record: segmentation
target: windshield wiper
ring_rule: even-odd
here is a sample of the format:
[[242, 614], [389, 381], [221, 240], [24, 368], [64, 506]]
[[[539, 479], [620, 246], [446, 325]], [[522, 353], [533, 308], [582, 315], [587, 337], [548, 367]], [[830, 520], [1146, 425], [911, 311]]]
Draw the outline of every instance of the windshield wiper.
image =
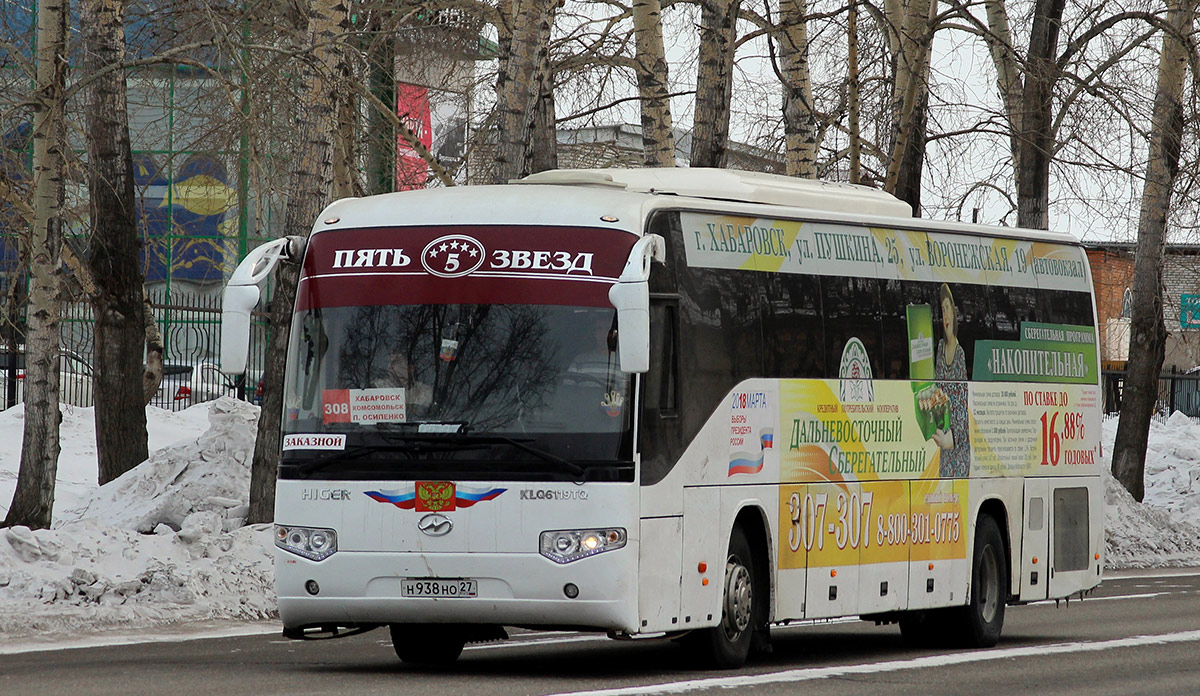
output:
[[586, 478], [586, 469], [575, 463], [546, 451], [527, 445], [528, 439], [520, 439], [499, 435], [489, 434], [491, 435], [471, 435], [459, 436], [455, 441], [483, 444], [508, 444], [550, 463], [557, 464], [560, 468], [577, 477], [576, 482], [581, 484]]

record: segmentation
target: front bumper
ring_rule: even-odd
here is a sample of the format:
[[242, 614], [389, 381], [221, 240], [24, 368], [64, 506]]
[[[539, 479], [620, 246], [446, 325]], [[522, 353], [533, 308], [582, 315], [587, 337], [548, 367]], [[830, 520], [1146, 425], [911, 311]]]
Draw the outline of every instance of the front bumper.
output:
[[[561, 565], [534, 553], [398, 553], [341, 551], [317, 563], [277, 549], [277, 587], [280, 615], [285, 628], [292, 630], [314, 626], [407, 623], [458, 623], [555, 627], [637, 632], [637, 544], [632, 542], [621, 549]], [[401, 596], [401, 581], [406, 578], [470, 578], [478, 581], [478, 596], [471, 598], [410, 598]], [[579, 588], [578, 597], [567, 598], [563, 587], [570, 582]], [[305, 587], [311, 579], [320, 589], [314, 596]]]

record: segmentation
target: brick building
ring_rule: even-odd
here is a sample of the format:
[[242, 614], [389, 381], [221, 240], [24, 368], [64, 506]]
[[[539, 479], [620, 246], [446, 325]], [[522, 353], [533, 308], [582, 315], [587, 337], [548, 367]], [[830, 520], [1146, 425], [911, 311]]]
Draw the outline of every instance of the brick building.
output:
[[[1183, 372], [1200, 365], [1200, 245], [1169, 245], [1166, 250], [1163, 273], [1164, 293], [1164, 320], [1168, 335], [1163, 369], [1168, 372], [1173, 368]], [[1123, 369], [1130, 351], [1137, 348], [1129, 345], [1129, 306], [1134, 264], [1135, 243], [1130, 242], [1088, 243], [1088, 255], [1092, 269], [1101, 344], [1101, 359], [1106, 369]]]

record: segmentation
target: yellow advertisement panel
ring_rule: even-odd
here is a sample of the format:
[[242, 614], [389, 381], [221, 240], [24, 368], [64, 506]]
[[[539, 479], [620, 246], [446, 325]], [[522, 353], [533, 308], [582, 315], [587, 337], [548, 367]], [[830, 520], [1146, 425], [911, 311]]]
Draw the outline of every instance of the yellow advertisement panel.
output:
[[966, 558], [969, 517], [967, 511], [968, 483], [963, 480], [941, 480], [935, 481], [913, 482], [911, 489], [910, 512], [907, 529], [896, 528], [897, 535], [907, 536], [912, 561], [934, 561]]
[[995, 284], [1033, 288], [1090, 291], [1084, 253], [1078, 246], [1049, 242], [980, 236], [965, 233], [901, 230], [833, 223], [762, 218], [685, 211], [680, 214], [688, 266], [800, 274], [855, 276], [977, 284]]
[[[931, 437], [926, 437], [927, 427], [920, 422], [933, 417], [927, 408], [924, 413], [909, 381], [894, 381], [848, 380], [789, 380], [781, 382], [780, 405], [782, 442], [786, 443], [781, 453], [782, 480], [798, 482], [898, 480], [939, 477], [939, 447]], [[865, 389], [860, 394], [847, 385], [850, 381]]]
[[803, 483], [981, 477], [1093, 475], [1099, 470], [1100, 389], [1092, 385], [832, 379], [780, 381], [780, 450], [781, 481]]
[[779, 568], [832, 567], [872, 563], [901, 562], [909, 560], [908, 537], [889, 533], [889, 527], [908, 526], [910, 498], [908, 482], [888, 481], [860, 485], [855, 483], [795, 485], [780, 486], [781, 529], [779, 555]]
[[901, 481], [884, 481], [862, 484], [863, 498], [871, 504], [871, 514], [865, 542], [861, 554], [861, 563], [905, 562], [909, 560], [909, 549], [903, 538], [895, 534], [893, 530], [909, 518], [910, 495], [909, 491], [910, 483]]

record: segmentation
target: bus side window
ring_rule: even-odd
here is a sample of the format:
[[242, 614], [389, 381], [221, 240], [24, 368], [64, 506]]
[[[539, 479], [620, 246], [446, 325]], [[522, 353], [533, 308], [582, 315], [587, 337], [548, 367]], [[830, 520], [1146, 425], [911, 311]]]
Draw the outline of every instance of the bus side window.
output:
[[651, 325], [650, 338], [651, 366], [645, 377], [645, 404], [647, 409], [656, 410], [660, 416], [669, 417], [674, 416], [677, 408], [677, 390], [678, 378], [677, 343], [678, 339], [677, 320], [677, 304], [673, 301], [652, 301], [650, 312]]
[[883, 373], [875, 376], [887, 379], [908, 379], [910, 363], [909, 348], [909, 332], [907, 306], [911, 304], [922, 304], [928, 301], [924, 294], [924, 284], [893, 279], [880, 281], [880, 306], [883, 341], [881, 359], [884, 369]]
[[816, 276], [792, 274], [774, 274], [764, 279], [766, 301], [763, 316], [765, 375], [774, 378], [825, 378], [824, 327], [822, 319], [820, 285]]
[[[654, 485], [663, 479], [679, 461], [685, 446], [684, 422], [677, 409], [680, 398], [695, 398], [696, 386], [681, 384], [679, 377], [681, 365], [680, 345], [679, 302], [678, 296], [652, 296], [650, 312], [651, 318], [650, 344], [651, 356], [650, 370], [643, 376], [641, 395], [644, 417], [639, 420], [639, 448], [641, 452], [641, 486]], [[680, 395], [681, 389], [688, 393]]]
[[[968, 379], [973, 376], [973, 362], [975, 354], [975, 341], [992, 339], [992, 328], [993, 322], [990, 313], [988, 286], [963, 283], [949, 283], [952, 292], [956, 311], [958, 312], [958, 340], [964, 350]], [[935, 335], [942, 337], [940, 306], [935, 312]]]
[[993, 319], [993, 338], [997, 340], [1015, 341], [1020, 339], [1020, 329], [1023, 322], [1039, 321], [1038, 292], [1035, 288], [1009, 286], [989, 286], [991, 312]]
[[826, 375], [831, 378], [839, 377], [843, 353], [849, 340], [856, 338], [863, 344], [869, 358], [872, 377], [878, 378], [884, 374], [881, 360], [883, 351], [880, 318], [880, 279], [868, 277], [822, 276], [820, 280], [822, 302], [825, 319], [824, 325], [826, 364]]
[[1041, 321], [1046, 323], [1079, 325], [1091, 327], [1095, 325], [1092, 313], [1091, 298], [1089, 293], [1063, 290], [1041, 290]]

